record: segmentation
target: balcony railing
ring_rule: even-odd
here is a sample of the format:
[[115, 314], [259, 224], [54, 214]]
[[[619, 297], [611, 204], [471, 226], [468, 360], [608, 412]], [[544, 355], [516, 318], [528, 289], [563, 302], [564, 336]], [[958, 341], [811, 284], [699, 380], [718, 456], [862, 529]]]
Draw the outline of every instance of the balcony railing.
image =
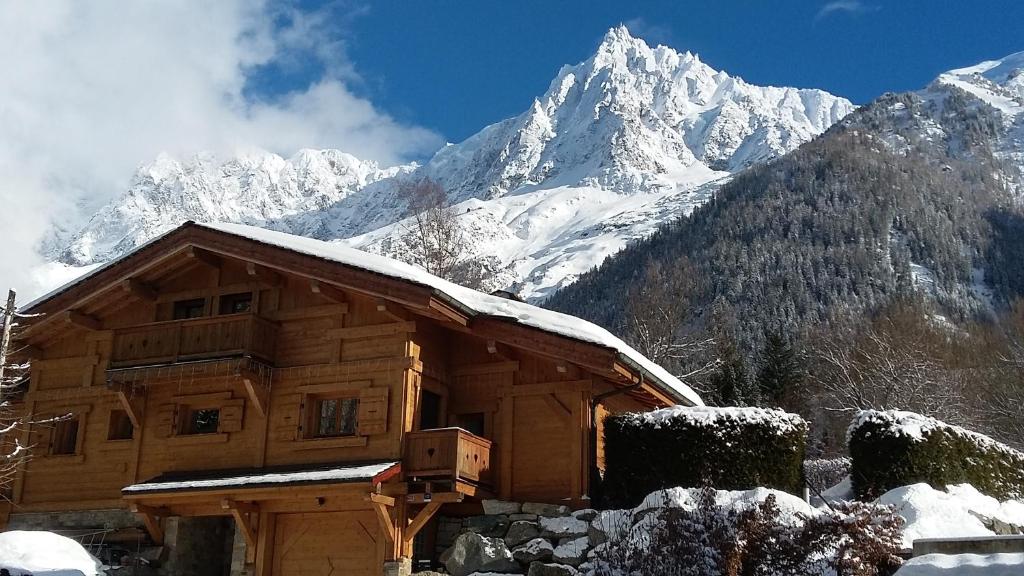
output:
[[161, 322], [114, 330], [110, 368], [120, 368], [242, 356], [249, 356], [272, 363], [276, 342], [277, 328], [274, 323], [251, 313], [246, 313]]
[[416, 478], [420, 479], [464, 481], [483, 486], [491, 486], [493, 481], [491, 464], [492, 442], [459, 428], [445, 428], [410, 432], [406, 434], [405, 456], [402, 466], [407, 479]]

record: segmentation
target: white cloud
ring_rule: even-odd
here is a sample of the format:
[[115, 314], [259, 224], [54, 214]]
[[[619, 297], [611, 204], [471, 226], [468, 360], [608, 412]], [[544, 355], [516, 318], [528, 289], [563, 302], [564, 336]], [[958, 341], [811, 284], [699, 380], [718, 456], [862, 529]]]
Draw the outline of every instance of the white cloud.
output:
[[858, 0], [835, 0], [827, 3], [820, 8], [815, 17], [815, 22], [836, 13], [844, 12], [850, 14], [858, 14], [878, 10], [877, 6], [868, 5]]
[[[0, 237], [5, 245], [0, 260], [0, 288], [13, 284], [32, 291], [26, 270], [40, 261], [35, 250], [50, 221], [62, 222], [79, 204], [96, 205], [124, 191], [135, 168], [163, 151], [184, 156], [202, 150], [225, 152], [244, 147], [258, 147], [287, 155], [302, 147], [335, 147], [388, 164], [427, 154], [442, 142], [434, 133], [395, 121], [349, 89], [358, 79], [339, 39], [324, 32], [327, 15], [302, 13], [248, 0], [125, 2], [109, 0], [49, 0], [45, 2], [0, 1], [0, 53], [5, 61], [0, 74]], [[246, 97], [247, 78], [262, 65], [286, 67], [300, 63], [311, 57], [327, 72], [308, 89], [256, 102]]]

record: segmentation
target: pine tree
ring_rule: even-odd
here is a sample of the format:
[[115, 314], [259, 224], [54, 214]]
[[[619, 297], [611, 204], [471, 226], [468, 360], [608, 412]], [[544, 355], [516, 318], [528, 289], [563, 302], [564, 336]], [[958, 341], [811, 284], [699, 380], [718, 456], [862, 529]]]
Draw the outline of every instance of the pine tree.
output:
[[775, 407], [785, 407], [786, 399], [792, 395], [803, 380], [803, 367], [792, 345], [780, 333], [768, 333], [766, 337], [760, 360], [760, 366], [756, 379], [756, 383], [762, 403]]

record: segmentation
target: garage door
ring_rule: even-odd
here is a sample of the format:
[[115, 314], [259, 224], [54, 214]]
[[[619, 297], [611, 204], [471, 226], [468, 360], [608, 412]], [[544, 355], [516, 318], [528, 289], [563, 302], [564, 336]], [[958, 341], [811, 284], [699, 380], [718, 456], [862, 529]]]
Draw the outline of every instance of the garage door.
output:
[[274, 576], [325, 576], [329, 575], [376, 576], [382, 572], [382, 557], [378, 557], [378, 525], [372, 511], [347, 512], [279, 514], [276, 521], [274, 555]]

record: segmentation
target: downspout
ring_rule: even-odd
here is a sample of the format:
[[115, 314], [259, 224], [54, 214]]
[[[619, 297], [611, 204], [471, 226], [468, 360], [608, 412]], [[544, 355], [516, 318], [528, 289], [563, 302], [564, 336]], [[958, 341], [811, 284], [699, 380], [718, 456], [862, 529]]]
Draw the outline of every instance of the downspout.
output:
[[644, 374], [640, 373], [638, 382], [623, 388], [617, 388], [591, 397], [590, 406], [590, 418], [591, 424], [589, 432], [589, 457], [590, 479], [588, 492], [593, 506], [600, 507], [603, 496], [601, 485], [602, 480], [597, 463], [597, 450], [598, 446], [597, 429], [597, 407], [607, 398], [641, 388], [645, 383]]

